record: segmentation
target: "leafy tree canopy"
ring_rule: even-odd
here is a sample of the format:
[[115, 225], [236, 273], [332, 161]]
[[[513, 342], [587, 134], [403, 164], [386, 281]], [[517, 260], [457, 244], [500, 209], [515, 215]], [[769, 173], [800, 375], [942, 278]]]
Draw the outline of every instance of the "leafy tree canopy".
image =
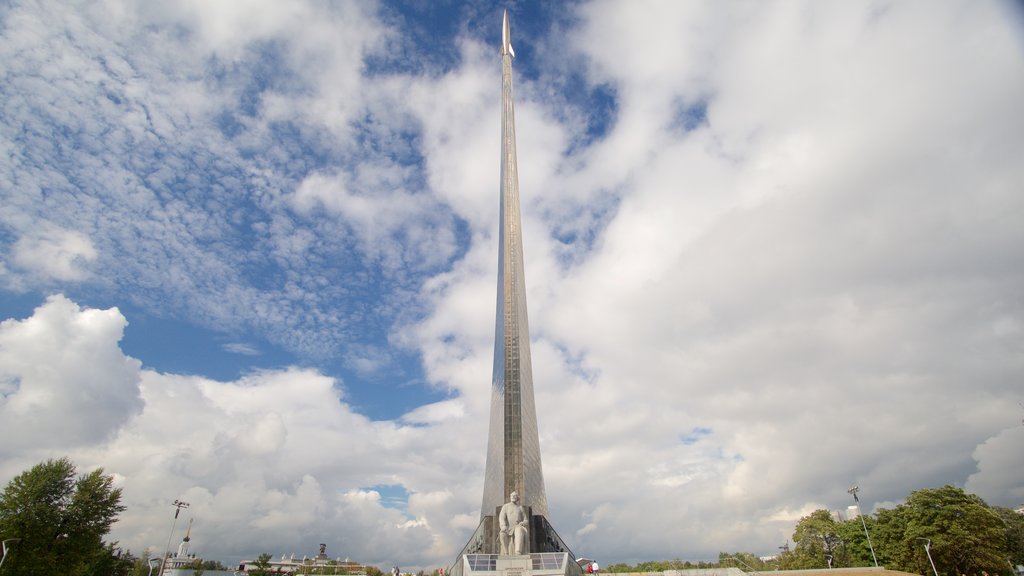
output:
[[0, 496], [0, 536], [4, 539], [21, 539], [10, 548], [3, 568], [5, 576], [48, 576], [58, 573], [72, 576], [115, 573], [123, 563], [115, 553], [114, 545], [102, 542], [120, 513], [126, 509], [120, 504], [121, 489], [113, 487], [113, 479], [100, 469], [76, 478], [76, 468], [68, 458], [62, 458], [41, 463], [22, 473], [9, 482]]

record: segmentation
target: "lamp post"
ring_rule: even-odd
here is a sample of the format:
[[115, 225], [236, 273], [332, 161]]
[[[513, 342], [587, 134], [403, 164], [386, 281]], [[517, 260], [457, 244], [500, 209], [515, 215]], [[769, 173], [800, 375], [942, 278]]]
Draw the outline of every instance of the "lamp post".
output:
[[928, 558], [934, 574], [937, 576], [939, 576], [932, 558], [930, 554], [930, 545], [931, 543], [930, 538], [917, 537], [918, 540], [923, 540], [926, 542], [924, 546]]
[[166, 549], [158, 576], [162, 576], [166, 565], [166, 560], [169, 555], [170, 545], [177, 519], [182, 508], [188, 508], [191, 504], [176, 499], [172, 502], [172, 506], [176, 507], [176, 511], [172, 523], [172, 528], [168, 540]]
[[876, 569], [878, 566], [877, 558], [874, 551], [866, 525], [864, 518], [864, 516], [859, 507], [859, 499], [856, 493], [860, 490], [858, 486], [854, 486], [847, 491], [852, 495], [858, 508], [858, 514], [861, 518], [864, 530], [869, 546]]
[[2, 541], [2, 556], [0, 556], [0, 565], [1, 567], [7, 555], [8, 551], [8, 543], [12, 544], [20, 542], [20, 538], [10, 538]]

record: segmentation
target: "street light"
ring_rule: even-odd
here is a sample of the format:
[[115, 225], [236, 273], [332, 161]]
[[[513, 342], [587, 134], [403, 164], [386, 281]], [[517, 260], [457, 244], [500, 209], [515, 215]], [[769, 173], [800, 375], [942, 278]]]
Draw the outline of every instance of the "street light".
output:
[[163, 559], [159, 558], [150, 558], [148, 561], [149, 567], [149, 571], [148, 576], [152, 576], [152, 572], [154, 567], [154, 562], [160, 563], [162, 571], [163, 563]]
[[176, 507], [176, 511], [172, 523], [172, 528], [169, 536], [165, 553], [158, 576], [162, 576], [166, 565], [166, 560], [169, 556], [170, 546], [171, 541], [178, 516], [182, 508], [188, 508], [191, 504], [176, 499], [172, 502], [172, 506]]
[[858, 486], [854, 486], [847, 491], [852, 495], [858, 508], [858, 515], [860, 516], [864, 530], [876, 569], [878, 566], [877, 558], [875, 554], [866, 525], [863, 514], [860, 509], [859, 504], [859, 499], [856, 493], [860, 490]]
[[927, 543], [924, 546], [928, 558], [932, 568], [935, 576], [939, 576], [935, 566], [930, 553], [930, 545], [931, 543], [930, 538], [917, 537], [918, 540], [923, 540]]
[[1, 567], [7, 555], [8, 551], [8, 545], [9, 543], [13, 544], [19, 542], [20, 542], [21, 538], [10, 538], [2, 541], [2, 556], [0, 556], [0, 565]]

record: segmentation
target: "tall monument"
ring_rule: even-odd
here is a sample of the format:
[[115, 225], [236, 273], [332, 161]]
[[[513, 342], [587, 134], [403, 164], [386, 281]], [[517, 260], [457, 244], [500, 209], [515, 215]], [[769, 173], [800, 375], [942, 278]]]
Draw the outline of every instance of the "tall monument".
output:
[[507, 10], [503, 15], [501, 52], [502, 78], [499, 245], [495, 341], [489, 433], [480, 525], [449, 571], [454, 576], [490, 573], [522, 576], [575, 575], [582, 573], [573, 555], [547, 520], [548, 508], [542, 471], [530, 351], [517, 167], [512, 74], [513, 51]]
[[500, 218], [495, 341], [488, 450], [481, 516], [485, 515], [506, 502], [513, 491], [517, 491], [523, 505], [530, 507], [535, 514], [547, 515], [547, 504], [542, 472], [532, 377], [517, 168], [512, 75], [512, 51], [508, 15], [506, 11], [503, 18], [501, 59], [502, 64], [501, 152], [500, 175]]

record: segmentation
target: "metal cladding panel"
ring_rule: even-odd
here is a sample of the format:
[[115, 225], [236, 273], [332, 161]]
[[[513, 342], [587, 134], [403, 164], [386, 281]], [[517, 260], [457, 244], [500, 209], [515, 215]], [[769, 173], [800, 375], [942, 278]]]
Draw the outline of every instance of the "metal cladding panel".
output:
[[[547, 502], [543, 479], [532, 376], [517, 168], [511, 62], [512, 54], [502, 46], [502, 141], [500, 198], [501, 214], [494, 367], [492, 381], [492, 396], [487, 459], [481, 517], [494, 513], [495, 508], [507, 502], [512, 491], [518, 492], [523, 505], [532, 508], [534, 514], [548, 515]], [[503, 44], [508, 44], [507, 18], [503, 28]]]

